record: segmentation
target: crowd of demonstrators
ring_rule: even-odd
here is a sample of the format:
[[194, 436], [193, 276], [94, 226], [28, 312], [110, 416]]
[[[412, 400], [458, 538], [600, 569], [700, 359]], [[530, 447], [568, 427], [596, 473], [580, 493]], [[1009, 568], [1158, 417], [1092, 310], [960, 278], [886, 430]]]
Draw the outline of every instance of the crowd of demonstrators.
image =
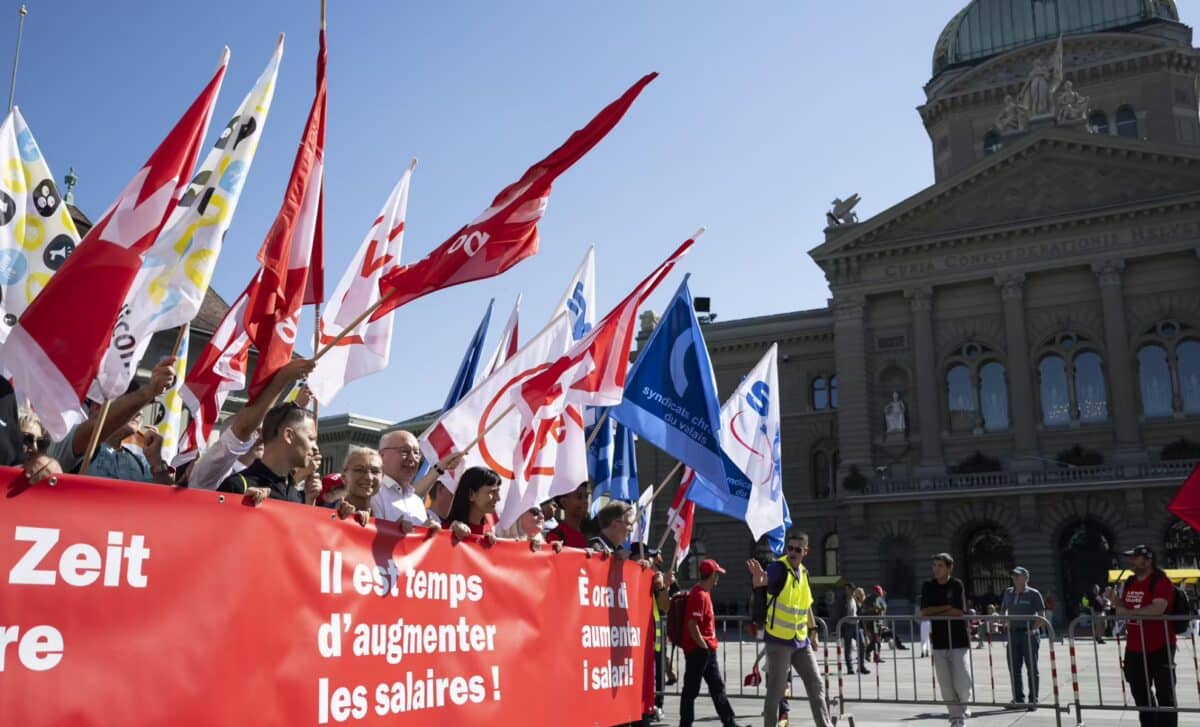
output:
[[931, 623], [932, 655], [937, 681], [940, 686], [943, 700], [949, 704], [950, 727], [963, 727], [967, 714], [967, 704], [972, 701], [973, 686], [970, 665], [970, 638], [965, 620], [961, 618], [966, 612], [965, 590], [962, 581], [952, 577], [954, 560], [949, 553], [938, 553], [932, 557], [931, 569], [933, 577], [922, 586], [920, 618], [954, 617], [950, 620], [938, 620]]
[[[1136, 705], [1140, 707], [1172, 707], [1176, 706], [1174, 686], [1174, 659], [1176, 648], [1176, 635], [1173, 622], [1140, 619], [1168, 614], [1174, 605], [1175, 593], [1170, 579], [1157, 565], [1153, 550], [1143, 544], [1123, 553], [1129, 557], [1133, 575], [1125, 583], [1120, 601], [1115, 610], [1117, 616], [1128, 619], [1125, 627], [1127, 637], [1124, 658], [1124, 674]], [[1178, 723], [1178, 714], [1138, 711], [1141, 726], [1175, 727]]]
[[685, 670], [680, 701], [680, 727], [691, 727], [694, 721], [695, 701], [699, 694], [701, 681], [705, 682], [723, 727], [736, 727], [734, 712], [727, 696], [724, 682], [717, 659], [716, 625], [711, 593], [718, 583], [719, 576], [726, 572], [715, 560], [705, 559], [699, 565], [700, 580], [690, 591], [687, 599], [682, 648], [684, 652]]
[[[1001, 601], [1000, 614], [1016, 618], [1008, 622], [1008, 661], [1012, 686], [1013, 701], [1009, 706], [1035, 708], [1038, 703], [1040, 679], [1038, 661], [1041, 626], [1034, 618], [1045, 618], [1046, 606], [1041, 592], [1029, 585], [1030, 573], [1026, 567], [1019, 566], [1010, 571], [1013, 585], [1005, 590]], [[1028, 702], [1025, 696], [1025, 685], [1022, 679], [1023, 669], [1028, 675]]]

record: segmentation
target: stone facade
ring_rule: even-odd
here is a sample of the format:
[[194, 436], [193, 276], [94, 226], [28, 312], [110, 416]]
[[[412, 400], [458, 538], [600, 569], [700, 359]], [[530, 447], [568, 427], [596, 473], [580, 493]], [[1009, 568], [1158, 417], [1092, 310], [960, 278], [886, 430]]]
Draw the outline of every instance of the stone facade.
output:
[[[970, 597], [981, 606], [998, 598], [1013, 564], [1030, 567], [1034, 584], [1055, 598], [1058, 618], [1073, 615], [1083, 588], [1104, 580], [1115, 550], [1146, 542], [1182, 565], [1198, 555], [1164, 508], [1200, 454], [1200, 214], [1200, 130], [1196, 108], [1197, 56], [1188, 27], [1160, 20], [1127, 29], [1068, 36], [1063, 40], [1065, 76], [1106, 115], [1109, 126], [1047, 124], [984, 146], [1006, 95], [1017, 94], [1033, 62], [1054, 52], [1056, 41], [1031, 44], [941, 72], [926, 85], [927, 103], [919, 109], [932, 141], [936, 183], [866, 221], [831, 226], [810, 255], [826, 274], [832, 295], [828, 308], [707, 325], [706, 334], [722, 396], [729, 392], [773, 342], [779, 342], [785, 490], [796, 527], [811, 534], [810, 571], [888, 588], [894, 607], [908, 606], [928, 573], [928, 555], [944, 550], [955, 554]], [[701, 513], [696, 528], [697, 551], [716, 557], [730, 570], [717, 596], [732, 608], [743, 607], [750, 587], [742, 562], [758, 548], [742, 524]], [[659, 481], [675, 463], [646, 447], [638, 453], [643, 482]], [[882, 412], [895, 393], [904, 406], [904, 431], [888, 433]]]

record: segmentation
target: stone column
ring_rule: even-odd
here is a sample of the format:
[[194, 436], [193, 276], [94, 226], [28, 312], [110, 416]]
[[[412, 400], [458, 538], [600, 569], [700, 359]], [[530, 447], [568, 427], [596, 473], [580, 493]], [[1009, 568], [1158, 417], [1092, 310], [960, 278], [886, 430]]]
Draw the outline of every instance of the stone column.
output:
[[994, 280], [1000, 291], [1003, 304], [1007, 350], [1010, 418], [1014, 439], [1014, 463], [1021, 469], [1041, 469], [1036, 438], [1036, 417], [1031, 365], [1029, 361], [1029, 355], [1023, 296], [1023, 285], [1025, 278], [1024, 273], [1007, 273], [995, 276]]
[[1092, 269], [1096, 273], [1101, 294], [1105, 336], [1107, 385], [1110, 391], [1109, 416], [1114, 425], [1116, 440], [1114, 460], [1119, 463], [1133, 462], [1145, 459], [1146, 453], [1141, 444], [1138, 422], [1139, 416], [1134, 389], [1137, 379], [1132, 362], [1126, 323], [1121, 276], [1125, 261], [1118, 259], [1111, 259], [1092, 264]]
[[838, 429], [841, 464], [838, 474], [837, 491], [841, 492], [841, 480], [852, 466], [856, 466], [861, 474], [869, 479], [872, 475], [871, 438], [872, 432], [868, 410], [864, 311], [866, 301], [861, 295], [836, 295], [833, 304], [836, 370], [839, 386]]
[[905, 295], [910, 301], [912, 312], [916, 376], [915, 389], [918, 401], [918, 413], [921, 459], [920, 464], [920, 474], [943, 474], [945, 466], [942, 449], [939, 405], [941, 384], [938, 369], [933, 331], [932, 308], [933, 297], [931, 287], [919, 287], [906, 290]]

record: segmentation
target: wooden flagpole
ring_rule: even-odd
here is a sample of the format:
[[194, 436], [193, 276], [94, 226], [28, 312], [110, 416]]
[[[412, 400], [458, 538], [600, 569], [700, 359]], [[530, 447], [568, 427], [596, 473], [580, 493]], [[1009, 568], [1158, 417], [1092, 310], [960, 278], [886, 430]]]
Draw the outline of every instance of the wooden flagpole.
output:
[[80, 471], [80, 475], [86, 475], [92, 459], [98, 445], [100, 436], [111, 405], [111, 400], [106, 399], [104, 401], [95, 426], [94, 426]]
[[609, 410], [606, 410], [593, 426], [593, 430], [585, 442], [585, 451], [590, 447], [601, 430], [601, 426], [605, 424], [609, 415]]

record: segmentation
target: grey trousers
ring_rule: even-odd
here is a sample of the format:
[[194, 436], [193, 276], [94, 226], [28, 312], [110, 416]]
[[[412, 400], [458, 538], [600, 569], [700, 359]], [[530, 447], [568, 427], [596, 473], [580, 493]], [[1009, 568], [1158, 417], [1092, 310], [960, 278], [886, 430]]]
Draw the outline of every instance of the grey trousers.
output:
[[933, 649], [932, 654], [936, 676], [939, 684], [943, 700], [947, 702], [952, 723], [961, 722], [965, 719], [966, 704], [972, 701], [973, 687], [969, 664], [970, 650], [965, 648]]
[[766, 693], [764, 711], [764, 727], [773, 727], [777, 724], [779, 704], [786, 691], [788, 681], [789, 667], [794, 668], [803, 681], [816, 727], [832, 727], [824, 691], [823, 683], [814, 652], [811, 648], [796, 648], [783, 644], [769, 642], [764, 645], [766, 669]]

